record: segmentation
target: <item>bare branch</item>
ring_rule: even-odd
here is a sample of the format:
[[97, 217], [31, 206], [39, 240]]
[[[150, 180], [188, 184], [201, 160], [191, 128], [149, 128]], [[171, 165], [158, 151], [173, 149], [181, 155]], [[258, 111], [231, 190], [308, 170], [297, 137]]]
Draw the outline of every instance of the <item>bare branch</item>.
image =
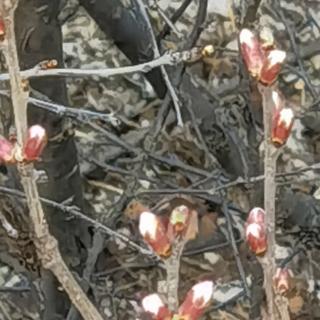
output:
[[287, 306], [285, 299], [275, 292], [273, 286], [273, 278], [276, 273], [276, 260], [275, 256], [276, 242], [275, 230], [276, 222], [275, 214], [276, 182], [276, 164], [279, 152], [274, 146], [271, 141], [271, 125], [273, 110], [273, 101], [272, 97], [273, 87], [269, 87], [259, 84], [259, 90], [262, 96], [264, 127], [264, 146], [265, 150], [264, 161], [264, 207], [266, 214], [267, 240], [268, 248], [265, 256], [259, 259], [262, 265], [264, 272], [264, 285], [267, 297], [268, 319], [278, 319], [278, 312], [282, 320], [283, 319], [290, 319]]
[[[194, 48], [195, 50], [171, 53], [167, 53], [161, 56], [159, 55], [153, 60], [148, 62], [132, 66], [128, 66], [115, 68], [89, 69], [65, 68], [60, 68], [44, 69], [41, 62], [32, 68], [24, 71], [20, 71], [20, 77], [24, 79], [52, 76], [61, 77], [61, 76], [77, 78], [84, 77], [99, 77], [106, 78], [119, 75], [130, 74], [139, 72], [146, 73], [152, 69], [166, 65], [174, 65], [182, 62], [193, 61], [201, 57], [201, 49]], [[0, 81], [6, 81], [10, 79], [10, 75], [7, 73], [2, 73], [0, 76]]]
[[[50, 234], [38, 193], [33, 165], [32, 164], [20, 163], [18, 169], [26, 196], [30, 216], [35, 237], [34, 240], [38, 255], [44, 268], [52, 271], [62, 285], [72, 302], [77, 308], [85, 320], [103, 320], [95, 307], [84, 293], [63, 260], [59, 251], [57, 240]], [[11, 90], [11, 94], [16, 127], [18, 144], [22, 146], [25, 140], [27, 129], [27, 120], [28, 86], [22, 79], [19, 68], [14, 27], [14, 12], [17, 1], [8, 0], [2, 3], [2, 11], [5, 22], [6, 30], [6, 38], [4, 46], [4, 53], [8, 67]]]

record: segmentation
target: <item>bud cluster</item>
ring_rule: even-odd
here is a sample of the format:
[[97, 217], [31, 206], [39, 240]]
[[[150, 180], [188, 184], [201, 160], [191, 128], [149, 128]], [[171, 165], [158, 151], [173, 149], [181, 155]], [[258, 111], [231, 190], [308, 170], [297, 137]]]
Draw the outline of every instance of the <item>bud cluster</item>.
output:
[[267, 248], [267, 237], [265, 221], [265, 211], [261, 208], [256, 207], [251, 210], [248, 216], [245, 227], [245, 234], [247, 243], [251, 251], [258, 255], [262, 255], [266, 252]]
[[8, 140], [0, 136], [0, 161], [7, 164], [11, 164], [21, 162], [28, 162], [38, 160], [47, 142], [47, 137], [45, 129], [39, 125], [32, 125], [28, 130], [27, 137], [22, 147], [18, 146], [18, 145], [14, 139]]
[[193, 286], [186, 296], [183, 302], [180, 306], [177, 314], [175, 314], [167, 307], [158, 294], [152, 294], [145, 297], [142, 301], [142, 306], [145, 312], [154, 320], [198, 320], [202, 315], [210, 303], [213, 295], [214, 285], [212, 281], [203, 281]]
[[272, 84], [277, 78], [280, 71], [282, 65], [286, 57], [286, 53], [284, 51], [280, 50], [274, 48], [273, 39], [270, 44], [270, 37], [268, 37], [268, 43], [264, 38], [260, 39], [252, 32], [248, 29], [243, 29], [240, 33], [240, 46], [243, 59], [246, 66], [251, 76], [255, 78], [263, 84], [268, 86]]
[[190, 239], [190, 229], [193, 228], [196, 223], [197, 219], [193, 219], [198, 215], [195, 211], [191, 210], [185, 205], [181, 205], [172, 210], [169, 221], [166, 221], [164, 217], [160, 217], [151, 212], [146, 211], [141, 214], [139, 220], [139, 230], [146, 243], [151, 247], [154, 252], [162, 258], [166, 258], [171, 255], [173, 242], [178, 239], [189, 240]]
[[[269, 86], [276, 81], [282, 65], [287, 54], [283, 51], [275, 49], [273, 35], [265, 30], [260, 35], [259, 39], [254, 33], [247, 29], [243, 29], [240, 33], [240, 43], [241, 53], [245, 64], [250, 74], [261, 83], [264, 85]], [[279, 147], [285, 144], [291, 132], [294, 120], [294, 114], [292, 109], [284, 104], [286, 104], [279, 90], [273, 90], [272, 95], [273, 109], [272, 126], [271, 139], [274, 146]]]

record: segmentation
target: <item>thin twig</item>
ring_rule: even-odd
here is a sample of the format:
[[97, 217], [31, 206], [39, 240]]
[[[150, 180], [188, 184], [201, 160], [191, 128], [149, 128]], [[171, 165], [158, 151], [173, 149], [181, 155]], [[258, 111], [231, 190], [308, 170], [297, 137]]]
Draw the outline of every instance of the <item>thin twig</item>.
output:
[[[32, 104], [37, 107], [59, 115], [60, 116], [64, 116], [72, 118], [80, 121], [101, 120], [112, 123], [114, 125], [118, 125], [120, 121], [112, 112], [108, 114], [100, 112], [83, 109], [79, 109], [72, 107], [67, 106], [60, 104], [54, 102], [46, 96], [37, 92], [36, 94], [40, 96], [41, 94], [41, 98], [28, 97], [28, 102]], [[10, 92], [7, 90], [0, 90], [0, 96], [10, 97]], [[31, 93], [36, 93], [33, 89]]]
[[[87, 215], [83, 213], [73, 206], [67, 206], [56, 202], [52, 200], [39, 197], [40, 201], [45, 204], [61, 211], [62, 212], [70, 214], [83, 220], [89, 223], [97, 229], [102, 231], [110, 236], [118, 239], [122, 241], [134, 249], [140, 252], [141, 254], [152, 257], [156, 256], [149, 250], [139, 246], [135, 243], [125, 236], [113, 230], [99, 222], [91, 218]], [[0, 193], [6, 194], [23, 199], [26, 199], [26, 195], [21, 191], [14, 189], [8, 188], [4, 186], [0, 186]]]
[[149, 5], [151, 9], [154, 9], [158, 11], [158, 13], [162, 18], [168, 27], [176, 34], [178, 38], [182, 38], [183, 37], [183, 33], [178, 30], [174, 24], [166, 14], [162, 8], [161, 8], [156, 0], [153, 0], [151, 4]]
[[[178, 20], [188, 7], [191, 4], [192, 0], [185, 0], [181, 5], [175, 12], [170, 19], [173, 25]], [[167, 25], [165, 25], [163, 29], [160, 33], [158, 37], [158, 38], [163, 39], [170, 31], [170, 27], [167, 23]]]
[[[162, 75], [167, 87], [172, 99], [175, 109], [177, 118], [177, 122], [178, 126], [183, 126], [183, 122], [180, 109], [181, 107], [181, 103], [173, 86], [164, 65], [161, 65], [160, 67]], [[149, 30], [148, 30], [150, 34], [153, 49], [154, 53], [154, 58], [156, 59], [160, 57], [160, 52], [158, 46], [152, 27], [150, 20], [145, 8], [144, 3], [140, 0], [135, 0], [139, 7], [142, 15]]]
[[182, 254], [186, 241], [184, 240], [177, 240], [173, 246], [173, 251], [170, 257], [165, 261], [165, 265], [167, 277], [167, 292], [168, 306], [170, 310], [174, 311], [178, 310], [179, 302], [179, 298], [178, 294], [180, 274], [180, 263]]
[[30, 292], [31, 290], [31, 288], [27, 286], [15, 287], [10, 287], [2, 286], [4, 287], [0, 287], [0, 293], [4, 293], [2, 294], [9, 293], [17, 293]]
[[[128, 66], [115, 68], [89, 69], [64, 68], [43, 69], [38, 65], [30, 69], [26, 70], [20, 72], [21, 77], [25, 79], [52, 76], [62, 77], [61, 76], [80, 78], [81, 77], [98, 77], [107, 78], [112, 76], [128, 74], [139, 72], [147, 73], [152, 69], [160, 66], [167, 65], [173, 65], [179, 62], [179, 59], [175, 59], [180, 55], [172, 53], [172, 54], [169, 53], [162, 56], [157, 56], [154, 60], [144, 63], [132, 66]], [[10, 77], [8, 73], [2, 73], [0, 76], [0, 81], [7, 81]]]
[[[244, 269], [240, 256], [238, 248], [236, 243], [234, 234], [233, 230], [232, 221], [226, 200], [224, 200], [222, 206], [222, 210], [227, 222], [229, 239], [235, 258], [237, 266], [240, 276], [243, 287], [247, 297], [250, 299], [251, 297], [249, 286], [248, 286]], [[222, 198], [222, 193], [221, 196]]]
[[277, 9], [279, 10], [274, 10], [274, 11], [282, 21], [286, 28], [289, 36], [289, 38], [293, 51], [295, 54], [301, 74], [302, 77], [314, 100], [315, 98], [316, 100], [317, 94], [306, 72], [302, 62], [300, 53], [295, 38], [295, 34], [291, 29], [289, 25], [288, 21], [283, 12], [283, 9], [281, 5], [280, 0], [275, 0], [277, 4]]

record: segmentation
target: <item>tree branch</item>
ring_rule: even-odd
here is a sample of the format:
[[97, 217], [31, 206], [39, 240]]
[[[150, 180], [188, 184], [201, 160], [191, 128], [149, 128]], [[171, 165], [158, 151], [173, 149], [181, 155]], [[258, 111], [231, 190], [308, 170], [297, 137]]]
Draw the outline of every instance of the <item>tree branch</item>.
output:
[[[34, 174], [34, 169], [32, 164], [20, 163], [18, 169], [26, 196], [31, 221], [35, 237], [34, 240], [38, 255], [44, 268], [51, 270], [60, 282], [67, 293], [70, 299], [85, 319], [90, 320], [102, 320], [101, 316], [82, 290], [67, 267], [61, 256], [56, 239], [50, 234], [38, 193], [36, 182], [36, 178]], [[17, 141], [18, 145], [22, 146], [25, 140], [27, 129], [27, 114], [28, 92], [27, 86], [21, 77], [17, 52], [14, 25], [14, 12], [17, 1], [10, 0], [2, 2], [1, 9], [5, 21], [6, 33], [6, 38], [4, 46], [4, 53], [8, 67], [10, 79], [12, 101], [17, 133]]]
[[[115, 68], [89, 69], [63, 68], [43, 69], [42, 64], [40, 63], [32, 68], [27, 70], [21, 71], [20, 76], [25, 79], [53, 76], [58, 77], [64, 76], [67, 77], [93, 77], [93, 76], [105, 78], [112, 77], [112, 76], [128, 74], [139, 72], [145, 73], [151, 70], [160, 66], [169, 65], [174, 65], [183, 62], [193, 60], [200, 58], [201, 54], [200, 55], [201, 50], [196, 49], [192, 51], [187, 51], [171, 53], [167, 53], [163, 55], [158, 57], [151, 61], [131, 66], [127, 66]], [[9, 80], [10, 76], [8, 73], [2, 73], [0, 76], [0, 81], [5, 81]]]
[[262, 265], [264, 272], [264, 285], [267, 299], [268, 319], [278, 319], [280, 314], [281, 319], [290, 319], [286, 303], [284, 299], [274, 291], [273, 284], [273, 278], [276, 273], [276, 259], [275, 255], [276, 243], [275, 228], [276, 224], [275, 209], [276, 187], [276, 164], [279, 153], [272, 143], [271, 140], [271, 126], [273, 110], [274, 109], [272, 95], [273, 87], [268, 87], [258, 84], [262, 99], [264, 126], [264, 146], [265, 150], [264, 161], [264, 207], [266, 214], [267, 240], [268, 248], [265, 256], [259, 259]]

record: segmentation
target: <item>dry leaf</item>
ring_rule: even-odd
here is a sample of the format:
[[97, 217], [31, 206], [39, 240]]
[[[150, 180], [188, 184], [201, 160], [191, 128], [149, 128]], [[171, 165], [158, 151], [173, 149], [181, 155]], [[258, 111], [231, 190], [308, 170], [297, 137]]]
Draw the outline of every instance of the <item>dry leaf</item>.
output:
[[201, 218], [200, 223], [200, 236], [205, 237], [203, 238], [208, 238], [212, 237], [212, 234], [216, 232], [217, 228], [217, 223], [216, 225], [217, 218], [217, 214], [215, 213], [207, 213]]
[[130, 202], [124, 211], [125, 216], [130, 219], [133, 220], [137, 221], [138, 220], [141, 213], [145, 211], [149, 211], [149, 209], [140, 202], [136, 200], [134, 200]]
[[304, 301], [302, 297], [300, 296], [295, 296], [289, 299], [289, 308], [290, 312], [296, 314], [301, 311], [302, 307], [303, 307]]

